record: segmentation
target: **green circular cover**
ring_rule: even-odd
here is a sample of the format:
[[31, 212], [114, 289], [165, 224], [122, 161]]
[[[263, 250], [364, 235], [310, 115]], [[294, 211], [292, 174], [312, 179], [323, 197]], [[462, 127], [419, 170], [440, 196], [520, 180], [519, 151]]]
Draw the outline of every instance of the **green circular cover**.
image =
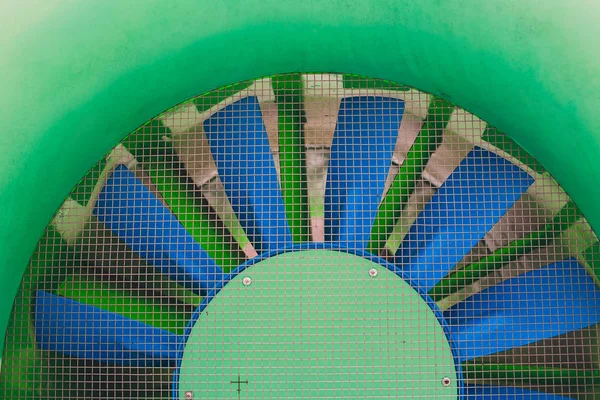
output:
[[[435, 315], [420, 295], [398, 276], [381, 265], [348, 253], [324, 250], [310, 250], [282, 254], [262, 261], [244, 271], [224, 287], [200, 314], [188, 338], [179, 372], [179, 398], [184, 399], [186, 395], [204, 399], [337, 398], [349, 399], [384, 398], [456, 399], [457, 381], [453, 356], [444, 332]], [[443, 378], [450, 378], [450, 386], [443, 385]], [[373, 278], [372, 268], [378, 272]]]

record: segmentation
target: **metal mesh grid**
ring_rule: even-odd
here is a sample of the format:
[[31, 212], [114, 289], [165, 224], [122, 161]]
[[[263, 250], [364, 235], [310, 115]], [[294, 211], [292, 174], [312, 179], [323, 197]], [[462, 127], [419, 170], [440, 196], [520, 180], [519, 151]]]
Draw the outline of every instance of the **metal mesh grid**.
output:
[[[584, 217], [543, 166], [504, 134], [468, 112], [444, 100], [401, 84], [352, 75], [332, 74], [286, 74], [235, 84], [195, 97], [163, 113], [125, 138], [81, 180], [66, 200], [38, 244], [15, 301], [2, 360], [1, 379], [6, 398], [161, 398], [170, 399], [179, 343], [191, 318], [211, 287], [248, 260], [308, 243], [322, 243], [353, 252], [367, 251], [396, 266], [416, 289], [431, 296], [449, 328], [448, 337], [462, 372], [465, 398], [492, 398], [494, 392], [528, 399], [536, 393], [580, 399], [600, 398], [600, 372], [597, 324], [600, 320], [600, 244]], [[409, 325], [414, 334], [422, 333], [424, 316], [398, 313], [372, 323], [387, 347], [394, 347], [397, 326]], [[295, 296], [308, 307], [335, 307], [348, 300], [344, 295], [332, 296], [324, 289], [311, 294], [269, 291], [268, 286], [254, 296], [287, 300]], [[322, 398], [358, 398], [350, 388], [358, 380], [343, 367], [330, 381], [304, 377], [326, 387]], [[334, 292], [346, 286], [358, 309], [361, 301], [376, 303], [381, 299], [360, 297], [361, 285], [330, 271], [325, 264], [317, 282], [337, 282]], [[407, 382], [386, 380], [391, 398], [430, 398], [431, 377], [411, 376], [423, 386], [422, 393], [401, 391]], [[193, 398], [253, 398], [251, 382], [218, 394], [192, 393]], [[260, 379], [281, 385], [281, 377], [302, 373], [292, 355], [282, 351], [287, 367]], [[299, 272], [259, 277], [265, 282], [315, 280]], [[273, 322], [286, 318], [274, 312], [264, 317], [262, 340], [269, 340]], [[273, 398], [315, 398], [301, 391], [271, 392]], [[325, 332], [303, 330], [307, 344], [313, 335], [328, 335], [333, 344], [337, 329]], [[433, 368], [440, 362], [432, 351], [421, 354]], [[231, 311], [239, 323], [250, 303]], [[250, 380], [232, 370], [223, 381]], [[441, 398], [457, 398], [457, 390], [434, 394]], [[412, 299], [387, 297], [384, 302], [401, 304]], [[154, 346], [166, 337], [174, 341], [159, 350]], [[245, 357], [264, 363], [259, 351]], [[202, 377], [212, 371], [180, 371]], [[357, 332], [354, 344], [369, 340]], [[199, 368], [208, 354], [198, 351]], [[323, 350], [324, 359], [337, 357]], [[223, 350], [221, 362], [232, 354]], [[232, 345], [237, 335], [222, 342]], [[395, 361], [405, 366], [411, 358]], [[377, 377], [375, 366], [367, 375]], [[131, 341], [139, 345], [133, 353]]]

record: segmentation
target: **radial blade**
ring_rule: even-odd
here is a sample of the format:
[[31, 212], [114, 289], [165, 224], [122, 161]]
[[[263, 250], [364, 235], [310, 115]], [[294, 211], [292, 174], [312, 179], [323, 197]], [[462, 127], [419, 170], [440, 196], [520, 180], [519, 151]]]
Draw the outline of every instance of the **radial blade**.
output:
[[124, 166], [120, 164], [107, 181], [97, 201], [94, 214], [135, 251], [173, 280], [200, 293], [206, 291], [222, 278], [222, 271], [202, 248], [177, 220], [171, 212]]
[[412, 279], [412, 283], [428, 291], [442, 279], [498, 221], [534, 181], [529, 175], [508, 161], [486, 150], [475, 147], [454, 171], [426, 206], [409, 231], [396, 253], [395, 261], [408, 275]]
[[186, 173], [184, 167], [170, 142], [171, 132], [160, 120], [154, 119], [126, 138], [122, 144], [143, 164], [144, 169], [151, 178], [162, 197], [176, 218], [191, 235], [224, 271], [228, 272], [243, 263], [245, 259], [238, 246], [207, 204], [195, 192], [194, 184]]
[[35, 308], [35, 332], [37, 345], [44, 350], [55, 351], [69, 356], [121, 365], [163, 365], [173, 363], [177, 356], [178, 347], [182, 337], [166, 331], [149, 326], [114, 313], [109, 312], [40, 290], [36, 293]]
[[310, 229], [306, 165], [306, 150], [304, 140], [304, 126], [306, 118], [304, 108], [304, 87], [301, 74], [288, 74], [274, 77], [272, 84], [278, 108], [279, 142], [280, 174], [283, 197], [291, 232], [294, 242], [300, 243], [309, 241]]
[[548, 224], [538, 231], [528, 233], [521, 238], [514, 241], [505, 247], [498, 249], [474, 263], [467, 266], [463, 269], [442, 279], [428, 294], [436, 301], [457, 291], [496, 270], [524, 255], [528, 254], [535, 250], [547, 245], [569, 228], [578, 220], [582, 217], [574, 202], [569, 201], [554, 218], [552, 222]]
[[240, 222], [257, 251], [262, 252], [281, 248], [292, 243], [291, 233], [287, 222], [286, 213], [274, 161], [262, 117], [258, 99], [254, 96], [242, 99], [216, 113], [204, 122], [204, 127], [221, 180]]
[[465, 397], [470, 400], [574, 400], [571, 398], [554, 394], [542, 393], [525, 389], [513, 387], [487, 386], [465, 386]]
[[391, 186], [380, 205], [373, 228], [369, 245], [369, 251], [376, 254], [383, 248], [404, 210], [411, 195], [414, 191], [430, 158], [442, 143], [443, 133], [455, 108], [451, 103], [434, 97], [430, 102], [426, 118], [415, 140], [401, 165], [398, 173], [395, 177]]
[[85, 277], [75, 276], [69, 276], [58, 288], [55, 293], [69, 299], [132, 319], [153, 327], [174, 333], [183, 336], [188, 320], [191, 316], [191, 306], [187, 310], [184, 306], [176, 304], [165, 304], [161, 302], [162, 298], [150, 298], [139, 295], [133, 291], [121, 289], [115, 285]]
[[525, 345], [587, 327], [600, 322], [600, 291], [586, 271], [575, 259], [568, 259], [527, 273], [510, 279], [496, 286], [488, 288], [445, 311], [444, 315], [450, 326], [452, 340], [456, 347], [460, 361], [465, 361]]
[[398, 99], [370, 96], [362, 96], [342, 99], [337, 124], [331, 149], [325, 198], [325, 240], [339, 243], [346, 247], [356, 249], [365, 249], [369, 240], [373, 223], [382, 197], [404, 109], [404, 102]]

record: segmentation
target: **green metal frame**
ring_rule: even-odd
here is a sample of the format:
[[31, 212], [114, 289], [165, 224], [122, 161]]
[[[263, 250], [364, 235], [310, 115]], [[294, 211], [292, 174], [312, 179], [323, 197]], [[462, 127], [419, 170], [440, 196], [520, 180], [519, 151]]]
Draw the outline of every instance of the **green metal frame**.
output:
[[163, 0], [76, 3], [71, 0], [44, 2], [32, 0], [0, 4], [0, 23], [4, 28], [0, 47], [0, 118], [3, 128], [0, 138], [0, 289], [0, 332], [4, 332], [19, 282], [39, 237], [72, 187], [98, 159], [127, 134], [168, 107], [207, 90], [254, 77], [293, 71], [339, 71], [393, 80], [427, 91], [465, 108], [494, 125], [538, 159], [570, 195], [597, 232], [600, 225], [600, 195], [598, 155], [600, 151], [600, 79], [600, 55], [595, 38], [600, 37], [600, 3], [577, 0], [562, 3], [514, 0], [446, 2], [435, 0], [290, 1], [266, 0], [181, 1], [167, 5]]

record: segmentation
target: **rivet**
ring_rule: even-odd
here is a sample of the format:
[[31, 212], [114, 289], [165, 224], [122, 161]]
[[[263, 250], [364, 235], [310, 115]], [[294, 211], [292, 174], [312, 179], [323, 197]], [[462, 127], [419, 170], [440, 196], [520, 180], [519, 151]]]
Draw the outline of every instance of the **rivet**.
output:
[[372, 277], [376, 277], [378, 274], [378, 270], [374, 268], [371, 268], [368, 272], [369, 276]]
[[248, 286], [252, 283], [252, 279], [249, 277], [247, 276], [243, 278], [242, 282], [244, 286]]
[[193, 392], [191, 391], [186, 391], [184, 395], [185, 400], [192, 400], [194, 396], [193, 397]]
[[444, 377], [442, 380], [442, 384], [446, 387], [450, 386], [451, 382], [451, 379], [448, 377]]

